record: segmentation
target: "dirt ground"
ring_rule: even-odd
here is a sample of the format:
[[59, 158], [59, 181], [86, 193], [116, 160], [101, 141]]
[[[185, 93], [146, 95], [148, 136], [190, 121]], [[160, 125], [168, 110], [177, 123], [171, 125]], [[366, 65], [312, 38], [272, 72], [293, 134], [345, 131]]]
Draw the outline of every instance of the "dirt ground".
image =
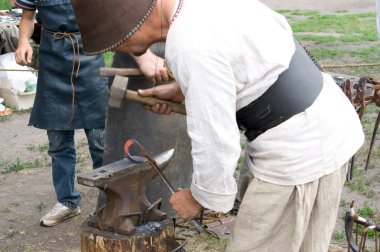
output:
[[[55, 227], [47, 228], [39, 226], [39, 220], [54, 204], [56, 200], [51, 177], [50, 161], [46, 153], [47, 143], [47, 137], [45, 131], [26, 126], [30, 113], [14, 113], [10, 119], [0, 123], [0, 167], [2, 162], [13, 164], [37, 166], [37, 168], [29, 169], [23, 169], [22, 171], [4, 174], [0, 173], [0, 252], [37, 251], [65, 251], [69, 252], [80, 251], [80, 240], [79, 236], [80, 226], [89, 214], [94, 211], [97, 194], [96, 189], [77, 185], [78, 190], [83, 194], [81, 205], [82, 215], [66, 221]], [[315, 10], [323, 12], [333, 12], [337, 10], [346, 10], [350, 12], [375, 12], [375, 0], [289, 0], [285, 1], [271, 0], [263, 0], [263, 2], [275, 9], [292, 9]], [[378, 197], [380, 190], [380, 180], [372, 186], [374, 197], [367, 197], [357, 191], [351, 191], [350, 186], [345, 186], [342, 197], [343, 201], [340, 216], [348, 208], [346, 203], [355, 200], [357, 206], [363, 206], [366, 201], [376, 209], [380, 209], [380, 201]], [[77, 131], [76, 136], [78, 155], [78, 172], [86, 171], [91, 169], [91, 161], [88, 155], [86, 139], [83, 131]], [[375, 160], [371, 165], [370, 169], [365, 176], [371, 178], [380, 178], [379, 160]], [[194, 244], [186, 247], [187, 251], [221, 251], [212, 248], [204, 249], [194, 249]], [[340, 217], [335, 227], [337, 232], [341, 232], [344, 228]], [[359, 151], [360, 156], [364, 157], [368, 149], [368, 143]], [[359, 158], [356, 166], [363, 166], [363, 161]], [[376, 146], [378, 153], [379, 145]]]

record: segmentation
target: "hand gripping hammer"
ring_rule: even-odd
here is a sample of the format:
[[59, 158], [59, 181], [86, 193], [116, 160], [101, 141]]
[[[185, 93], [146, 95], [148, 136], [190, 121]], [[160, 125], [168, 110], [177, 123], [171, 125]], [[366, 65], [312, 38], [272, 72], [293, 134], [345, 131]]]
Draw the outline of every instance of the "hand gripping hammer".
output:
[[100, 68], [100, 76], [107, 77], [111, 76], [115, 76], [114, 80], [110, 88], [109, 105], [112, 107], [121, 108], [124, 99], [144, 105], [148, 105], [152, 106], [158, 103], [162, 104], [166, 104], [171, 107], [172, 111], [179, 114], [186, 115], [186, 110], [184, 105], [178, 103], [162, 100], [152, 97], [143, 97], [139, 95], [136, 91], [129, 90], [128, 87], [129, 77], [134, 76], [143, 76], [139, 69], [131, 68]]

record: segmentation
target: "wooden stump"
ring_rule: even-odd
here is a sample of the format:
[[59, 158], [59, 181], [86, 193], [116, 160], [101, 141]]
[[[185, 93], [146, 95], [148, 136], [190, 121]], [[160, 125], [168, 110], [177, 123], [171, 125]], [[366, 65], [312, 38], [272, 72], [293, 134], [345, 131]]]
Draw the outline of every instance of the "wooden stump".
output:
[[81, 230], [81, 252], [101, 252], [105, 251], [114, 252], [130, 251], [137, 252], [141, 251], [148, 252], [163, 252], [170, 251], [168, 240], [174, 240], [175, 233], [173, 221], [170, 218], [162, 221], [152, 221], [136, 228], [136, 233], [132, 235], [115, 234], [108, 231], [104, 231], [88, 226], [87, 221], [83, 223]]

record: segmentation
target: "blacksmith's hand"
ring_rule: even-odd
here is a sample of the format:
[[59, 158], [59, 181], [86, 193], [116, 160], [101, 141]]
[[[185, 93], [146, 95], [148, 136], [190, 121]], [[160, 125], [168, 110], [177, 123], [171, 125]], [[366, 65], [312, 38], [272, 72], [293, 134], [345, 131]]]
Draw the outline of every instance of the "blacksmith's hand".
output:
[[[138, 90], [138, 94], [141, 96], [146, 97], [152, 96], [160, 99], [174, 102], [179, 103], [183, 102], [184, 98], [184, 97], [179, 86], [176, 82], [172, 82], [174, 83], [159, 85], [161, 86], [156, 86], [153, 88], [142, 90], [143, 89]], [[171, 107], [166, 104], [156, 104], [153, 106], [145, 106], [145, 108], [155, 113], [162, 115], [169, 115], [171, 112]]]
[[181, 218], [188, 221], [193, 219], [197, 216], [199, 215], [203, 208], [195, 199], [192, 195], [190, 189], [180, 189], [172, 195], [169, 201], [172, 206], [172, 207], [180, 217]]
[[29, 42], [30, 41], [26, 41], [20, 40], [17, 48], [15, 52], [15, 57], [16, 63], [18, 63], [20, 65], [27, 65], [31, 63], [32, 61], [33, 50]]
[[155, 84], [159, 84], [163, 82], [166, 82], [172, 79], [170, 75], [170, 71], [164, 66], [164, 60], [160, 57], [159, 57], [154, 54], [149, 50], [146, 53], [140, 56], [133, 56], [138, 65], [139, 68], [146, 78], [150, 80], [151, 82]]

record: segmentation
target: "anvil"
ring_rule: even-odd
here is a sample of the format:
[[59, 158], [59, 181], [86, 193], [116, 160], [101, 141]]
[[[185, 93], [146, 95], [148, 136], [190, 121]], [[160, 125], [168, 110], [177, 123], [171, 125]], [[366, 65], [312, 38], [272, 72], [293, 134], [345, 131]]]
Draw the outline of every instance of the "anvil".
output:
[[[107, 199], [106, 204], [99, 207], [96, 211], [96, 215], [88, 219], [88, 225], [99, 229], [127, 235], [132, 235], [135, 231], [135, 227], [140, 225], [148, 221], [158, 221], [166, 219], [166, 214], [159, 210], [161, 198], [152, 204], [148, 200], [146, 196], [146, 187], [151, 180], [158, 175], [158, 174], [146, 160], [140, 163], [135, 163], [128, 159], [124, 159], [119, 161], [106, 165], [85, 174], [78, 175], [77, 180], [78, 183], [86, 186], [96, 187], [105, 192]], [[161, 170], [164, 170], [175, 152], [173, 148], [154, 157], [157, 164]]]

